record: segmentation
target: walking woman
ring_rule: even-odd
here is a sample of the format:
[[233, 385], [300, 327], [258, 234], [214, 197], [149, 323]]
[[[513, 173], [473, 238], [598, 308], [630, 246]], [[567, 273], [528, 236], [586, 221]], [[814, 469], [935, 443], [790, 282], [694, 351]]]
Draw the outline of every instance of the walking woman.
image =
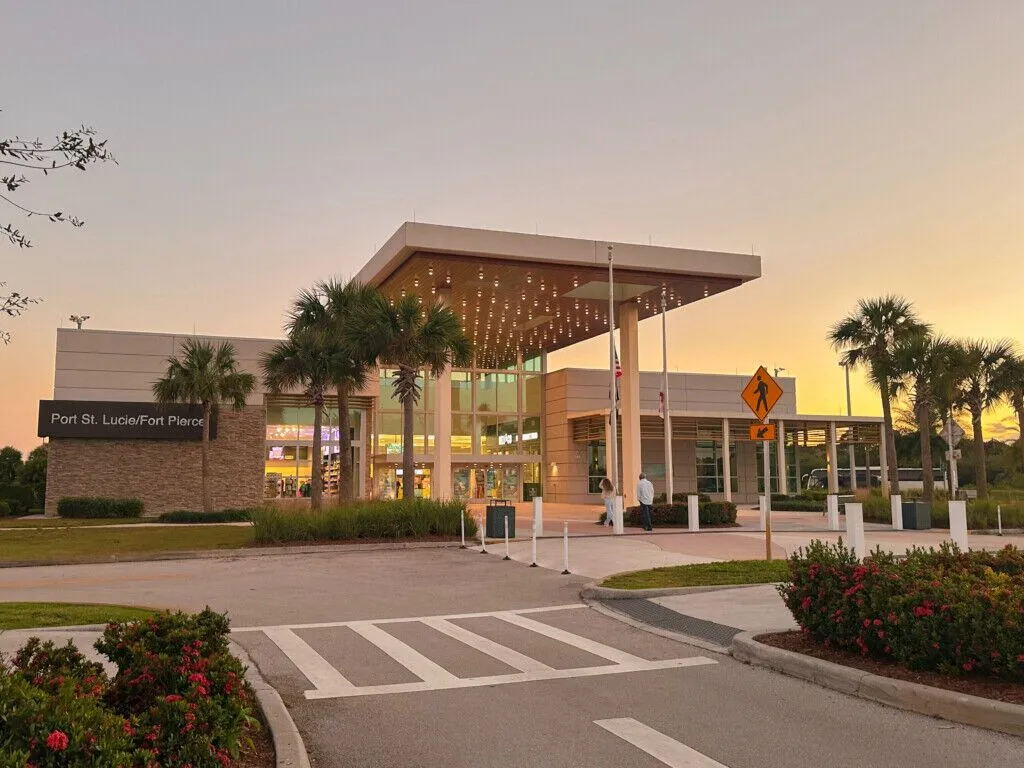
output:
[[605, 508], [605, 516], [606, 514], [605, 524], [609, 526], [614, 526], [615, 489], [609, 478], [605, 477], [600, 481], [601, 495]]

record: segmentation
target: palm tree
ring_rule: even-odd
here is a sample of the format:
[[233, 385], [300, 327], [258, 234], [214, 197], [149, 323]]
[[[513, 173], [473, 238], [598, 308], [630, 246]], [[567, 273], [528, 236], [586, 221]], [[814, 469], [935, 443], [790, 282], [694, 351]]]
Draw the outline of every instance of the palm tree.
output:
[[934, 478], [931, 440], [938, 415], [941, 422], [943, 400], [942, 393], [947, 391], [953, 352], [953, 341], [921, 332], [897, 344], [893, 356], [896, 378], [893, 385], [894, 392], [904, 392], [910, 401], [920, 438], [920, 449], [924, 500], [931, 503], [934, 499]]
[[224, 402], [236, 410], [244, 409], [247, 398], [256, 387], [256, 376], [239, 370], [233, 345], [224, 341], [216, 345], [209, 341], [191, 338], [182, 343], [181, 357], [168, 357], [166, 375], [153, 384], [153, 395], [160, 404], [183, 403], [203, 406], [202, 457], [202, 503], [204, 512], [212, 512], [213, 506], [209, 483], [209, 458], [210, 426], [213, 414]]
[[971, 412], [977, 479], [978, 499], [988, 498], [987, 471], [982, 419], [985, 410], [996, 404], [1002, 395], [1001, 386], [1001, 367], [1013, 357], [1014, 350], [1011, 342], [1004, 340], [993, 342], [981, 340], [968, 340], [959, 343], [957, 354], [960, 358], [960, 380], [957, 396], [958, 404]]
[[317, 328], [311, 327], [293, 331], [287, 339], [278, 343], [261, 357], [261, 365], [264, 371], [264, 382], [270, 392], [279, 393], [285, 390], [300, 387], [312, 405], [314, 414], [313, 432], [311, 494], [311, 509], [317, 511], [321, 510], [323, 485], [322, 470], [322, 429], [324, 408], [327, 391], [332, 384], [336, 358], [340, 356], [340, 348], [329, 335]]
[[1022, 454], [1022, 470], [1024, 470], [1024, 355], [1013, 355], [1004, 362], [1000, 368], [998, 379], [998, 388], [1002, 396], [1014, 411], [1017, 417], [1019, 430], [1018, 445]]
[[895, 372], [893, 356], [896, 346], [919, 334], [927, 333], [930, 327], [919, 320], [912, 304], [902, 297], [888, 295], [875, 299], [860, 299], [857, 310], [831, 327], [828, 337], [834, 349], [844, 352], [840, 363], [853, 368], [863, 364], [866, 368], [869, 380], [881, 393], [887, 460], [887, 471], [891, 492], [899, 493], [896, 452], [891, 403], [894, 394], [892, 384], [898, 376]]
[[418, 297], [410, 294], [392, 302], [376, 292], [359, 308], [346, 328], [347, 344], [364, 358], [377, 360], [380, 364], [398, 368], [393, 384], [395, 394], [403, 407], [403, 498], [412, 498], [414, 470], [413, 447], [414, 406], [419, 400], [421, 389], [418, 379], [423, 369], [435, 377], [449, 367], [465, 367], [471, 363], [472, 347], [455, 314], [450, 308], [437, 301], [424, 306]]
[[293, 304], [289, 325], [290, 330], [316, 327], [331, 335], [340, 348], [332, 378], [337, 394], [339, 422], [340, 481], [338, 491], [339, 502], [353, 498], [353, 472], [351, 438], [350, 399], [352, 395], [364, 387], [374, 364], [373, 358], [360, 357], [344, 344], [346, 337], [345, 328], [352, 318], [370, 299], [377, 291], [354, 281], [345, 283], [333, 280], [319, 282], [311, 291], [302, 291]]

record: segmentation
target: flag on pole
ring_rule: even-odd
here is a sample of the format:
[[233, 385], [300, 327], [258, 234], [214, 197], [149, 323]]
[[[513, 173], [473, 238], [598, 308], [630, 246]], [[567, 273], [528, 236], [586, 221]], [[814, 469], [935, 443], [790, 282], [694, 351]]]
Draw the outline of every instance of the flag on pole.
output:
[[[615, 412], [618, 413], [620, 402], [620, 389], [619, 380], [622, 376], [622, 371], [617, 351], [617, 347], [613, 345], [613, 357], [614, 365], [615, 387], [614, 399], [615, 407]], [[609, 413], [609, 423], [611, 419], [611, 413]]]
[[665, 401], [664, 392], [659, 392], [659, 397], [658, 412], [660, 417], [664, 419], [665, 417]]

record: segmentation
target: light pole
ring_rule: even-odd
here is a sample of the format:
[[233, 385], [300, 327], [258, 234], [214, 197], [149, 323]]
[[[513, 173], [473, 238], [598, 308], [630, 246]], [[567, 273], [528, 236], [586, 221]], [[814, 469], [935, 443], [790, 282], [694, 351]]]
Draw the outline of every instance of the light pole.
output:
[[[856, 467], [855, 450], [852, 440], [848, 446], [848, 451], [850, 471], [850, 488], [853, 492], [857, 488]], [[847, 413], [848, 417], [852, 416], [852, 405], [850, 383], [849, 365], [843, 364], [845, 377], [846, 397]], [[870, 471], [869, 462], [866, 460], [866, 472], [868, 485], [870, 488]]]
[[77, 329], [82, 329], [83, 324], [91, 317], [87, 315], [72, 315], [68, 318], [73, 322], [76, 323]]
[[780, 372], [783, 372], [787, 370], [786, 368], [782, 367], [776, 367], [772, 370], [774, 371], [773, 376], [773, 378], [777, 378]]
[[666, 326], [667, 306], [666, 289], [663, 285], [661, 293], [663, 365], [662, 378], [662, 411], [664, 434], [666, 500], [668, 504], [672, 504], [674, 491], [673, 474], [672, 439], [672, 427], [669, 409], [669, 383], [667, 365], [667, 330]]

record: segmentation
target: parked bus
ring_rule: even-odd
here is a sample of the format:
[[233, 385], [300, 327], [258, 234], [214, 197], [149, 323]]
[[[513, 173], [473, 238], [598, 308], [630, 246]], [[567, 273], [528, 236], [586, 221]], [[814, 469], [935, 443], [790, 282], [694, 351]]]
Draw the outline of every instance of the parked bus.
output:
[[[898, 468], [899, 485], [902, 490], [923, 490], [923, 470], [919, 468]], [[867, 488], [870, 476], [870, 487], [876, 488], [881, 486], [882, 472], [878, 466], [867, 468], [859, 466], [856, 470], [856, 480], [857, 488]], [[806, 489], [828, 489], [828, 472], [826, 468], [817, 468], [802, 477], [802, 486]], [[850, 489], [850, 472], [848, 468], [838, 468], [837, 473], [838, 484], [840, 489]], [[943, 469], [938, 467], [933, 469], [935, 486], [936, 490], [946, 490], [946, 475]]]

